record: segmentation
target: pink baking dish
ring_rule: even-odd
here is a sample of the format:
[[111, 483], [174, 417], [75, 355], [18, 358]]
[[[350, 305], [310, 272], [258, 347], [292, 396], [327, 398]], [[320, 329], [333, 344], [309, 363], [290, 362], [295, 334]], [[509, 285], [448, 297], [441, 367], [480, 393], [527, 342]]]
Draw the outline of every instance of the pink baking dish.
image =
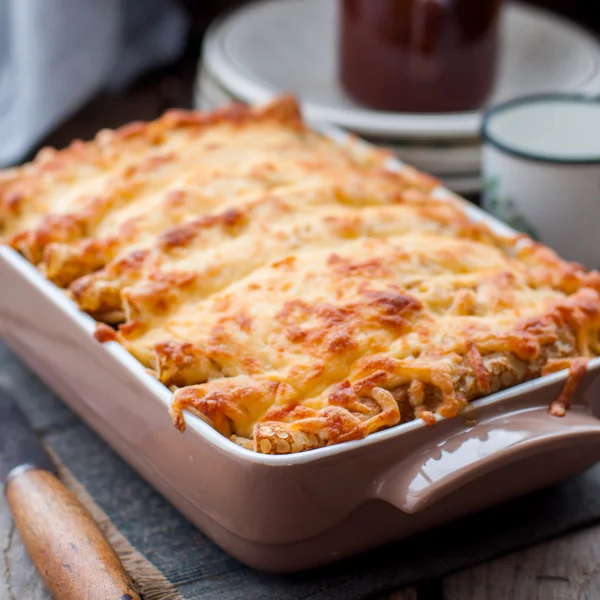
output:
[[[413, 534], [548, 485], [581, 471], [600, 459], [600, 359], [592, 360], [573, 406], [564, 418], [551, 417], [546, 408], [561, 390], [567, 375], [566, 371], [529, 382], [473, 403], [461, 417], [440, 421], [431, 428], [418, 420], [371, 435], [363, 440], [292, 455], [274, 456], [254, 453], [236, 445], [190, 414], [184, 435], [173, 427], [167, 410], [171, 394], [117, 343], [100, 344], [92, 337], [96, 324], [16, 252], [0, 245], [0, 335], [46, 383], [151, 484], [218, 545], [243, 562], [255, 568], [281, 572], [296, 571], [322, 565]], [[474, 220], [483, 220], [501, 233], [511, 230], [465, 201], [465, 209]], [[439, 196], [451, 194], [440, 188]]]

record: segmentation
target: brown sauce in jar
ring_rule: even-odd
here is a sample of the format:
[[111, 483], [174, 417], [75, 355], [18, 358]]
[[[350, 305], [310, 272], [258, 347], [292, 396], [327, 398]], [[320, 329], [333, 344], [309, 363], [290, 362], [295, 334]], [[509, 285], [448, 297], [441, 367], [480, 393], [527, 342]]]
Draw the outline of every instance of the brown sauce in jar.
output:
[[349, 94], [360, 103], [380, 110], [412, 112], [451, 112], [477, 109], [484, 104], [492, 91], [496, 69], [498, 38], [498, 25], [501, 0], [341, 0], [341, 47], [340, 72], [342, 84]]

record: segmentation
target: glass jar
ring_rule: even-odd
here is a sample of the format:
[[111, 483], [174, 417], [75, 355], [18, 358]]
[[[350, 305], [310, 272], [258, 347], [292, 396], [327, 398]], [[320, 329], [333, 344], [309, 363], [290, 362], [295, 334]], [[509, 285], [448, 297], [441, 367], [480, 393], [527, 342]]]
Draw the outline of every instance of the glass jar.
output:
[[473, 110], [483, 106], [492, 91], [496, 70], [500, 5], [502, 0], [341, 0], [340, 75], [345, 90], [358, 102], [376, 109], [403, 112], [448, 112]]

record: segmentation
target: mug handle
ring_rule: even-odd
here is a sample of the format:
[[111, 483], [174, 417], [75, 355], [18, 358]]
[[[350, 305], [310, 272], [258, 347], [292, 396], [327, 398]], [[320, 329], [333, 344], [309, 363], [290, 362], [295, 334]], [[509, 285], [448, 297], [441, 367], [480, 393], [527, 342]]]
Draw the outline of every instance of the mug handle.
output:
[[376, 483], [375, 496], [386, 501], [406, 513], [417, 513], [468, 483], [501, 467], [532, 455], [552, 450], [558, 445], [571, 442], [581, 444], [583, 437], [596, 437], [600, 445], [600, 419], [574, 408], [563, 417], [555, 417], [549, 414], [547, 408], [537, 408], [494, 417], [462, 430], [401, 462], [385, 473]]

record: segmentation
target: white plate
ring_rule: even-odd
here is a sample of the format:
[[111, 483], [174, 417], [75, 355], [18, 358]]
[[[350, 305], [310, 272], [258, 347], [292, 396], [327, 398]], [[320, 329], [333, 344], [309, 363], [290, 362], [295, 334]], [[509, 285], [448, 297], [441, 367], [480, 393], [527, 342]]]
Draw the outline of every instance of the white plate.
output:
[[[338, 2], [334, 0], [264, 0], [238, 10], [212, 26], [205, 39], [204, 58], [206, 69], [234, 96], [246, 102], [260, 102], [281, 91], [293, 92], [302, 98], [306, 116], [312, 120], [332, 123], [361, 134], [391, 137], [470, 137], [478, 135], [481, 123], [481, 112], [430, 114], [389, 113], [370, 110], [352, 103], [337, 83], [337, 18]], [[600, 46], [595, 37], [576, 25], [543, 10], [517, 4], [508, 4], [505, 9], [502, 22], [502, 49], [500, 71], [493, 102], [533, 93], [556, 91], [600, 95]]]
[[402, 142], [390, 141], [378, 141], [377, 139], [365, 137], [368, 141], [381, 147], [393, 151], [400, 160], [427, 172], [434, 174], [439, 177], [463, 175], [467, 173], [478, 173], [481, 168], [481, 158], [482, 146], [478, 138], [471, 142], [456, 142], [452, 141], [432, 143], [427, 140], [420, 143], [409, 139]]
[[203, 66], [199, 63], [198, 72], [195, 83], [194, 104], [196, 109], [204, 111], [210, 111], [237, 100], [234, 96], [230, 95], [228, 91], [218, 84], [215, 78], [211, 76]]

